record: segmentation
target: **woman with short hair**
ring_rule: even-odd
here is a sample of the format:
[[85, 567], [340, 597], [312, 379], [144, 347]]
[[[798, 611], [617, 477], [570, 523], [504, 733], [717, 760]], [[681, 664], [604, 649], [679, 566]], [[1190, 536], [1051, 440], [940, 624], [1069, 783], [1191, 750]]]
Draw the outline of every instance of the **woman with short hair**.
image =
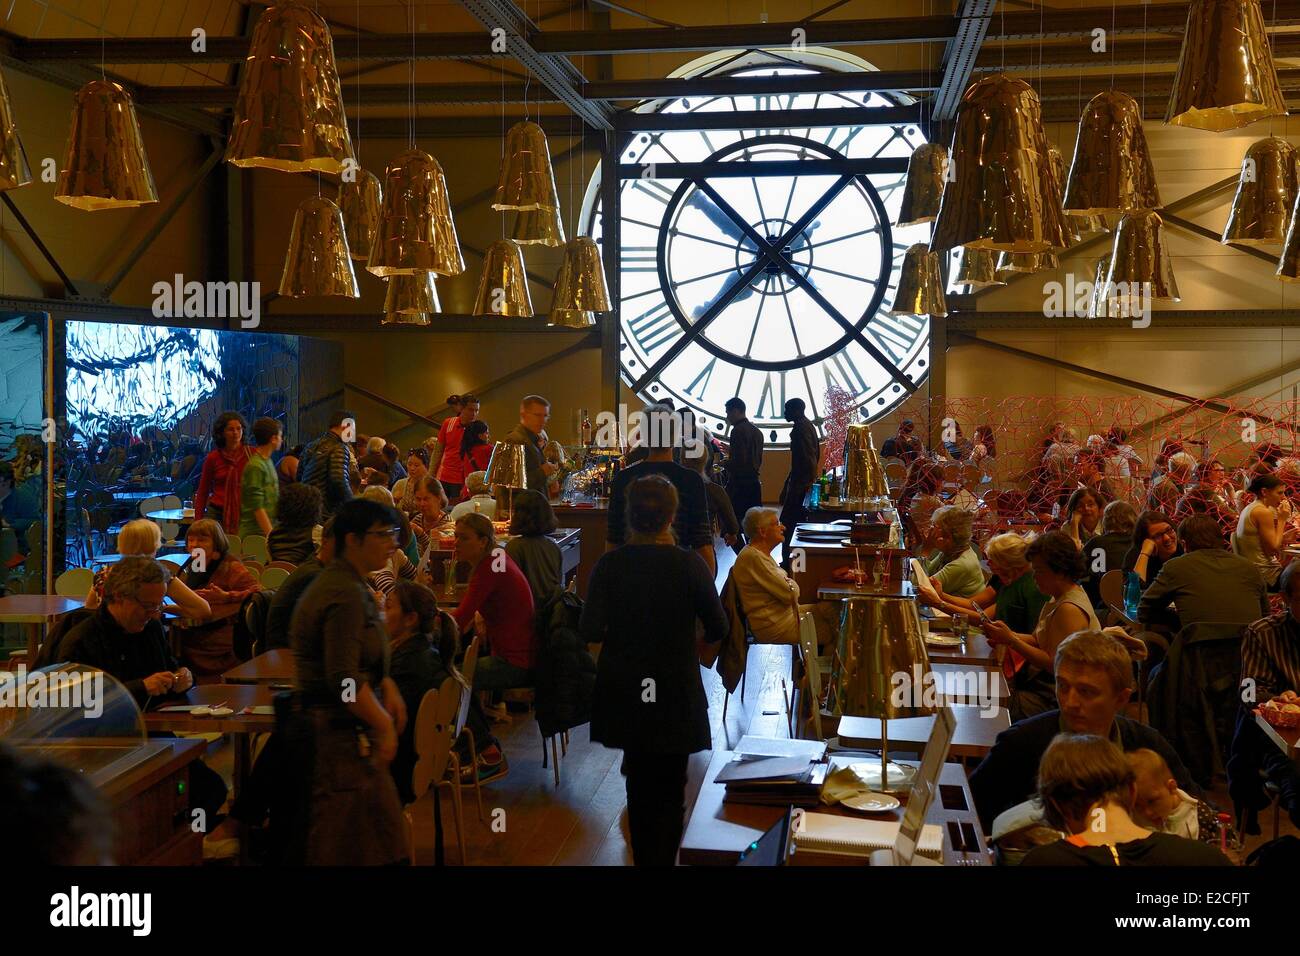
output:
[[1026, 550], [1037, 589], [1050, 599], [1043, 606], [1032, 633], [1016, 633], [1004, 621], [989, 621], [982, 626], [990, 644], [1006, 646], [1010, 652], [1002, 663], [1011, 682], [1011, 720], [1015, 722], [1056, 708], [1054, 673], [1056, 650], [1065, 639], [1079, 630], [1100, 630], [1101, 625], [1085, 592], [1077, 583], [1084, 575], [1086, 567], [1082, 554], [1068, 535], [1060, 531], [1047, 533], [1035, 539]]
[[696, 622], [703, 622], [705, 641], [716, 644], [726, 636], [728, 623], [707, 565], [698, 553], [678, 548], [671, 529], [679, 501], [675, 487], [660, 475], [651, 475], [630, 482], [627, 493], [628, 542], [602, 555], [593, 570], [579, 627], [586, 642], [604, 644], [599, 658], [591, 723], [591, 740], [625, 752], [628, 820], [635, 866], [674, 865], [683, 830], [687, 764], [690, 754], [712, 748], [708, 704], [701, 680], [696, 645]]
[[515, 493], [509, 528], [510, 538], [505, 546], [505, 552], [516, 562], [528, 581], [536, 608], [541, 608], [562, 589], [562, 553], [558, 545], [549, 535], [557, 529], [558, 523], [547, 497], [536, 490], [526, 490]]
[[1033, 630], [1048, 599], [1034, 583], [1033, 569], [1027, 556], [1030, 541], [1014, 533], [1002, 533], [990, 539], [985, 548], [987, 560], [994, 576], [985, 588], [968, 598], [944, 595], [924, 586], [918, 588], [918, 598], [922, 603], [937, 607], [950, 614], [982, 615], [988, 619], [1004, 621], [1013, 631], [1028, 633]]
[[212, 428], [213, 447], [204, 460], [198, 486], [195, 493], [194, 510], [196, 519], [209, 518], [218, 521], [227, 533], [236, 534], [241, 516], [240, 504], [242, 476], [253, 452], [250, 446], [243, 444], [248, 424], [239, 412], [227, 411], [218, 416]]
[[[139, 518], [126, 523], [119, 531], [117, 539], [117, 551], [122, 557], [135, 556], [154, 558], [162, 543], [161, 531], [158, 524], [149, 519]], [[176, 575], [171, 575], [165, 592], [175, 603], [179, 612], [188, 617], [202, 617], [208, 615], [211, 609], [207, 601], [196, 594]], [[106, 565], [95, 573], [90, 590], [85, 601], [85, 607], [90, 610], [97, 609], [102, 602], [105, 583], [113, 565]]]
[[1063, 522], [1061, 530], [1068, 534], [1078, 548], [1082, 549], [1084, 543], [1099, 533], [1103, 512], [1107, 502], [1099, 491], [1089, 487], [1079, 487], [1069, 497], [1062, 518]]
[[1231, 866], [1231, 861], [1218, 849], [1196, 840], [1145, 829], [1131, 819], [1137, 795], [1135, 771], [1118, 747], [1106, 738], [1084, 734], [1061, 734], [1054, 739], [1043, 754], [1038, 775], [1038, 798], [1048, 825], [1068, 835], [1062, 840], [1032, 849], [1020, 864], [1026, 866]]
[[181, 659], [190, 666], [197, 678], [214, 678], [240, 664], [234, 649], [234, 617], [245, 598], [261, 589], [260, 583], [238, 557], [230, 554], [230, 544], [222, 526], [212, 519], [201, 519], [188, 529], [186, 544], [191, 556], [180, 571], [180, 579], [211, 606], [210, 613], [176, 625], [181, 647]]

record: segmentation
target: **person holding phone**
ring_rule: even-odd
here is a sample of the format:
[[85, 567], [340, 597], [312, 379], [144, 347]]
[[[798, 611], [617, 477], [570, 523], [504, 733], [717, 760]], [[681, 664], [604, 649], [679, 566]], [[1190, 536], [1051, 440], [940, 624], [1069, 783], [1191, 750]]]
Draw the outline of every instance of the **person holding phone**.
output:
[[918, 588], [918, 601], [954, 615], [961, 614], [977, 619], [981, 625], [1001, 620], [1014, 631], [1028, 633], [1036, 626], [1042, 609], [1050, 599], [1035, 584], [1033, 569], [1026, 555], [1030, 541], [1014, 533], [1004, 533], [992, 537], [986, 545], [986, 555], [993, 577], [985, 588], [967, 599], [943, 593], [942, 586], [934, 581], [932, 587]]

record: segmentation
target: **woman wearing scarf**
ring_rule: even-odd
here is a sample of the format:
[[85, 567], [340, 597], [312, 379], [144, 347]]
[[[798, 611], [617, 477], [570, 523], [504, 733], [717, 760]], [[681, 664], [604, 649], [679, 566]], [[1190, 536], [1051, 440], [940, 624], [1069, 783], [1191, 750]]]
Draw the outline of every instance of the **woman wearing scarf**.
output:
[[182, 567], [179, 577], [195, 594], [208, 602], [211, 610], [206, 617], [189, 620], [176, 628], [180, 638], [182, 659], [199, 679], [216, 677], [241, 663], [233, 648], [235, 617], [247, 596], [262, 589], [251, 570], [236, 557], [229, 554], [229, 543], [223, 528], [213, 519], [202, 519], [189, 528], [186, 544], [192, 558]]
[[242, 442], [247, 423], [238, 412], [223, 412], [216, 420], [213, 427], [214, 448], [205, 458], [195, 498], [194, 509], [196, 519], [210, 518], [218, 522], [227, 533], [237, 533], [240, 519], [240, 490], [243, 472], [251, 456], [251, 449]]

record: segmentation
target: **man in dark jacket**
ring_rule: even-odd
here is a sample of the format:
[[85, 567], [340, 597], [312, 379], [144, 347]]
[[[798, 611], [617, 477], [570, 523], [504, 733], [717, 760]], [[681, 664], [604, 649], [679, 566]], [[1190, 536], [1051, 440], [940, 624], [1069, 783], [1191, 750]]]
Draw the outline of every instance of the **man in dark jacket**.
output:
[[[105, 583], [103, 602], [97, 611], [68, 632], [61, 645], [60, 656], [68, 661], [97, 668], [119, 680], [144, 709], [152, 699], [186, 692], [193, 684], [193, 675], [176, 660], [158, 618], [163, 605], [167, 584], [167, 572], [152, 558], [126, 556], [111, 568]], [[215, 825], [215, 817], [226, 798], [226, 787], [219, 775], [197, 760], [190, 771], [190, 807], [204, 809], [207, 825]]]
[[350, 444], [355, 438], [355, 416], [350, 410], [336, 410], [331, 417], [329, 430], [304, 450], [298, 473], [298, 481], [314, 486], [322, 493], [322, 517], [330, 517], [340, 505], [353, 497], [352, 478], [356, 468], [356, 462]]
[[1059, 708], [1018, 722], [999, 735], [992, 749], [970, 777], [970, 786], [984, 831], [991, 834], [993, 821], [1001, 812], [1029, 799], [1036, 791], [1039, 763], [1050, 742], [1060, 733], [1092, 734], [1105, 737], [1125, 751], [1146, 747], [1165, 759], [1180, 788], [1196, 797], [1201, 793], [1177, 753], [1158, 731], [1118, 714], [1131, 695], [1132, 665], [1127, 651], [1118, 641], [1099, 632], [1081, 632], [1060, 643], [1055, 660], [1056, 690]]
[[797, 526], [805, 518], [804, 498], [808, 493], [817, 474], [820, 461], [820, 443], [816, 427], [805, 415], [806, 406], [802, 399], [795, 398], [785, 402], [784, 417], [792, 423], [790, 442], [791, 454], [791, 469], [785, 483], [781, 497], [782, 509], [779, 519], [786, 529], [781, 563], [783, 568], [790, 570], [790, 544]]
[[[1142, 596], [1137, 615], [1140, 624], [1165, 623], [1174, 631], [1191, 624], [1210, 622], [1250, 623], [1266, 616], [1269, 610], [1265, 585], [1256, 566], [1246, 559], [1225, 549], [1223, 533], [1217, 521], [1208, 515], [1194, 515], [1183, 520], [1178, 528], [1185, 553], [1165, 562]], [[1176, 613], [1169, 611], [1170, 603], [1176, 604]]]
[[538, 491], [549, 498], [548, 489], [549, 478], [557, 469], [557, 465], [544, 461], [543, 450], [545, 444], [542, 435], [549, 420], [550, 404], [545, 398], [537, 395], [528, 395], [520, 403], [520, 423], [503, 437], [499, 442], [522, 445], [525, 449], [527, 489]]
[[733, 396], [725, 405], [727, 419], [732, 426], [729, 438], [729, 454], [724, 467], [729, 476], [728, 491], [736, 520], [743, 521], [745, 513], [751, 508], [762, 505], [760, 474], [764, 443], [762, 432], [746, 418], [746, 405], [742, 399]]

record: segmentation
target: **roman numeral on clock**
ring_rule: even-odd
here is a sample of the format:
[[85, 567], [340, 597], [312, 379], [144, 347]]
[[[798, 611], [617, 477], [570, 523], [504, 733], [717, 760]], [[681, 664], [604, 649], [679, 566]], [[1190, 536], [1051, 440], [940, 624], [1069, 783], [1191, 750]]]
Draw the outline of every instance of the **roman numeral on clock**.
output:
[[667, 303], [661, 301], [658, 305], [629, 320], [628, 327], [644, 351], [648, 354], [674, 339], [681, 334], [681, 328], [676, 319], [672, 314]]
[[776, 372], [769, 371], [766, 375], [762, 388], [758, 405], [757, 417], [761, 419], [778, 419], [783, 416], [786, 397], [785, 371]]

